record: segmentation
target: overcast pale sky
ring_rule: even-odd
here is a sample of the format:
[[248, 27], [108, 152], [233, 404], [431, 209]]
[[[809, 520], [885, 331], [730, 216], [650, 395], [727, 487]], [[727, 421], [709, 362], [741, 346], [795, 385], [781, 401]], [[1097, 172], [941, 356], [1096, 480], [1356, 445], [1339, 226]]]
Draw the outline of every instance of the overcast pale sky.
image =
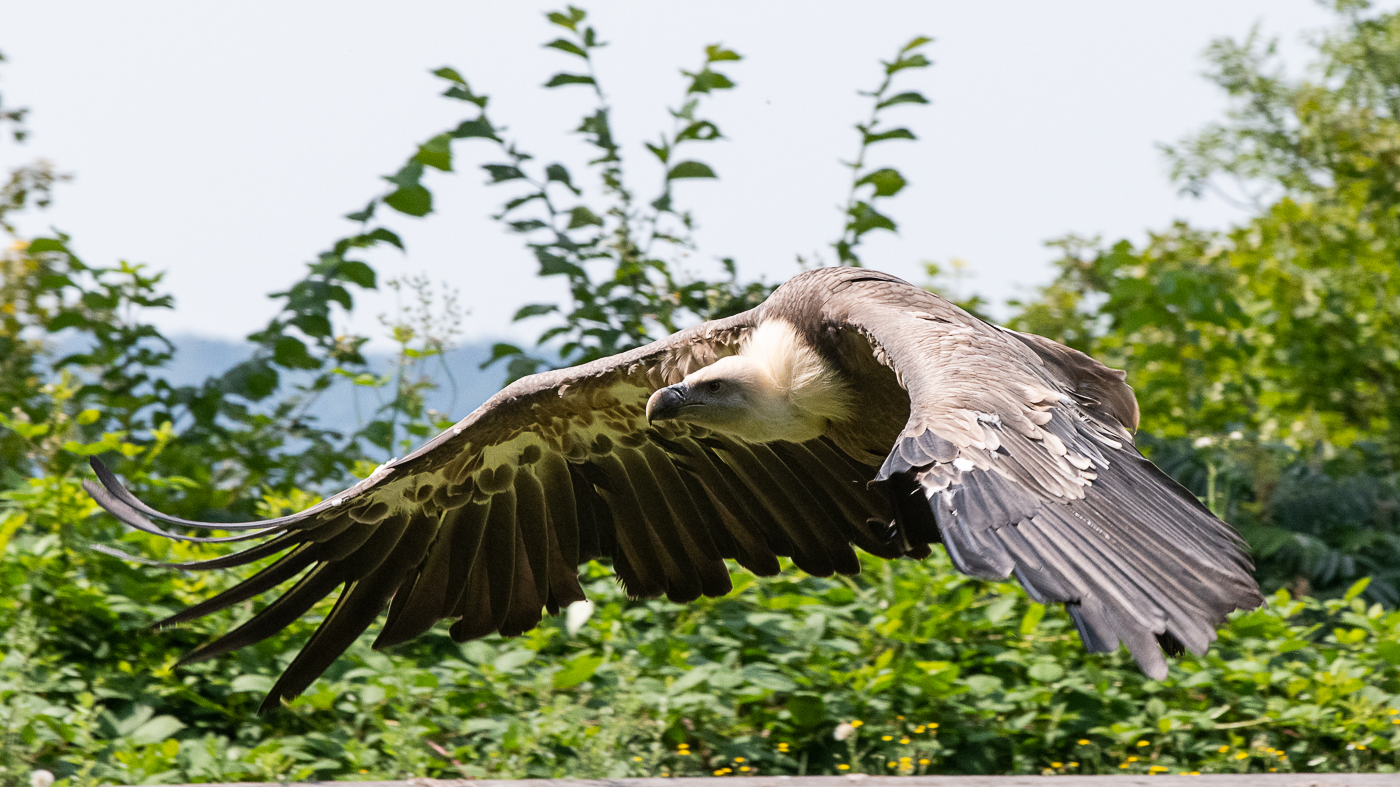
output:
[[[836, 160], [853, 154], [857, 138], [850, 125], [868, 109], [857, 93], [878, 79], [877, 62], [915, 34], [932, 35], [935, 66], [908, 78], [934, 102], [897, 113], [920, 141], [883, 144], [879, 157], [901, 169], [912, 185], [889, 206], [902, 231], [872, 240], [863, 256], [868, 265], [919, 281], [922, 260], [966, 259], [975, 273], [970, 287], [999, 300], [1049, 278], [1047, 239], [1069, 233], [1138, 239], [1178, 217], [1217, 227], [1241, 216], [1221, 200], [1178, 198], [1155, 143], [1174, 141], [1221, 114], [1225, 100], [1202, 76], [1202, 51], [1214, 37], [1245, 35], [1255, 22], [1280, 39], [1293, 66], [1305, 61], [1304, 34], [1331, 23], [1330, 13], [1310, 0], [1177, 0], [1171, 3], [1083, 2], [717, 2], [690, 4], [610, 1], [590, 3], [591, 21], [609, 44], [597, 60], [635, 183], [644, 193], [660, 176], [639, 143], [669, 125], [664, 112], [684, 86], [676, 69], [695, 67], [705, 44], [723, 42], [746, 58], [726, 69], [740, 86], [709, 105], [728, 140], [700, 151], [721, 179], [684, 182], [678, 196], [699, 218], [697, 268], [731, 255], [745, 274], [780, 281], [796, 272], [795, 255], [823, 251], [838, 232], [847, 176]], [[43, 156], [76, 175], [48, 212], [26, 218], [25, 230], [63, 229], [91, 264], [125, 259], [165, 271], [178, 309], [155, 320], [166, 331], [236, 338], [262, 326], [275, 310], [265, 295], [301, 277], [304, 263], [351, 227], [340, 215], [361, 207], [419, 142], [467, 116], [460, 103], [442, 99], [430, 70], [450, 63], [492, 99], [492, 116], [540, 157], [577, 163], [587, 154], [571, 131], [588, 96], [538, 87], [573, 59], [539, 46], [553, 36], [538, 2], [297, 2], [190, 3], [6, 3], [0, 10], [1, 87], [7, 104], [31, 107], [32, 142], [0, 145], [0, 164], [9, 167]], [[486, 148], [459, 142], [458, 173], [430, 177], [439, 212], [425, 219], [393, 218], [409, 252], [373, 255], [382, 277], [424, 272], [461, 290], [468, 336], [533, 335], [506, 323], [519, 304], [562, 294], [534, 277], [535, 264], [518, 242], [487, 218], [501, 199], [478, 168]], [[372, 333], [389, 296], [365, 298], [354, 327]]]

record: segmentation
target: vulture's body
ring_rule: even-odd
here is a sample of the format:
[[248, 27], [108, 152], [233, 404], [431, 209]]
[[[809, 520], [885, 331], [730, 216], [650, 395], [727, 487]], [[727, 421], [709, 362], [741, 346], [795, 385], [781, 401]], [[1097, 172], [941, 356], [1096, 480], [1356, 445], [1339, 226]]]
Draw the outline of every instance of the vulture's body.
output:
[[883, 273], [832, 267], [798, 275], [752, 311], [704, 324], [615, 357], [521, 379], [412, 454], [308, 510], [278, 519], [232, 527], [176, 520], [142, 505], [101, 466], [90, 492], [110, 512], [134, 527], [170, 535], [150, 522], [250, 531], [235, 537], [265, 539], [244, 552], [185, 566], [202, 570], [237, 566], [280, 553], [282, 557], [233, 588], [172, 617], [167, 624], [190, 620], [297, 580], [240, 627], [190, 654], [186, 661], [212, 657], [273, 635], [338, 587], [340, 599], [268, 696], [265, 708], [304, 689], [389, 606], [376, 647], [402, 643], [447, 617], [455, 639], [521, 633], [583, 596], [576, 567], [590, 559], [609, 559], [629, 595], [686, 601], [731, 590], [726, 558], [762, 576], [778, 573], [780, 556], [815, 576], [859, 572], [854, 547], [885, 558], [926, 556], [941, 541], [958, 570], [989, 579], [1017, 578], [1037, 601], [1065, 603], [1088, 649], [1105, 652], [1125, 643], [1148, 675], [1165, 677], [1163, 650], [1203, 652], [1228, 612], [1262, 604], [1243, 545], [1236, 533], [1134, 450], [1137, 404], [1121, 374], [1055, 342], [990, 326], [931, 294]]

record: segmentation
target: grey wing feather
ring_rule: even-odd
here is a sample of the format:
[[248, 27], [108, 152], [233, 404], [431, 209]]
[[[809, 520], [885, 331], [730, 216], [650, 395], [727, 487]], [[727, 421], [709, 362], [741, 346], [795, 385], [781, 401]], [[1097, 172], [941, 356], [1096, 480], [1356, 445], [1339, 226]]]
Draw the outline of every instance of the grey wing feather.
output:
[[991, 327], [939, 298], [889, 276], [863, 270], [824, 304], [831, 320], [866, 337], [876, 358], [891, 368], [910, 398], [910, 418], [877, 477], [910, 540], [941, 540], [958, 570], [998, 581], [1014, 575], [1035, 599], [1065, 603], [1087, 646], [1097, 652], [1126, 644], [1146, 673], [1160, 679], [1168, 672], [1161, 650], [1203, 652], [1228, 612], [1262, 604], [1246, 547], [1236, 532], [1135, 450], [1129, 431], [1137, 426], [1138, 408], [1120, 373], [1046, 339]]

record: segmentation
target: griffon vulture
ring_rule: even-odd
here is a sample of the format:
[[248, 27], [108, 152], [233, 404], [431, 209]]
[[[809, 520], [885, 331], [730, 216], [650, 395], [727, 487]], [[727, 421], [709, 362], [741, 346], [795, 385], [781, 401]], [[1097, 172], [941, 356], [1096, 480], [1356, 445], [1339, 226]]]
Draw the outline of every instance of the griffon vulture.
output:
[[[192, 522], [161, 514], [134, 498], [100, 462], [87, 489], [104, 508], [133, 528], [194, 542], [265, 538], [243, 552], [178, 566], [198, 570], [230, 568], [279, 554], [280, 558], [237, 585], [163, 621], [168, 626], [219, 611], [296, 579], [294, 584], [245, 623], [184, 657], [186, 663], [214, 657], [272, 636], [339, 587], [334, 607], [264, 700], [264, 710], [303, 691], [389, 606], [376, 648], [402, 643], [448, 617], [455, 640], [523, 633], [583, 596], [576, 568], [589, 559], [609, 559], [627, 594], [683, 602], [731, 590], [726, 558], [761, 576], [778, 573], [780, 555], [816, 577], [860, 571], [854, 546], [882, 558], [925, 557], [940, 542], [959, 571], [997, 581], [1014, 575], [1036, 601], [1064, 603], [1088, 650], [1101, 653], [1126, 644], [1144, 672], [1158, 680], [1168, 673], [1163, 653], [1204, 652], [1228, 612], [1262, 604], [1245, 546], [1233, 530], [1134, 449], [1138, 407], [1123, 374], [1050, 340], [988, 325], [939, 297], [886, 274], [863, 269], [827, 268], [801, 274], [780, 287], [759, 307], [603, 360], [522, 378], [416, 451], [299, 514], [238, 525]], [[222, 538], [178, 536], [152, 523], [247, 532]]]

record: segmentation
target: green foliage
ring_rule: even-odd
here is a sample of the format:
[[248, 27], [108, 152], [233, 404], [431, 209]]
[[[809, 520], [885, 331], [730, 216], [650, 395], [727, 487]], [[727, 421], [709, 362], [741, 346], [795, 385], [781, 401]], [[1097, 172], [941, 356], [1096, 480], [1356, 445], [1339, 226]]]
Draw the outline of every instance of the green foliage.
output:
[[1391, 605], [1400, 602], [1400, 522], [1397, 518], [1400, 442], [1400, 221], [1400, 172], [1395, 145], [1400, 124], [1400, 14], [1362, 15], [1356, 4], [1343, 4], [1341, 28], [1319, 40], [1319, 59], [1310, 78], [1288, 79], [1276, 64], [1273, 45], [1253, 34], [1242, 42], [1223, 40], [1210, 47], [1211, 77], [1233, 100], [1227, 120], [1167, 149], [1176, 177], [1188, 193], [1212, 191], [1255, 207], [1255, 217], [1225, 232], [1203, 231], [1178, 222], [1141, 245], [1064, 238], [1057, 279], [1020, 308], [1012, 326], [1066, 342], [1129, 372], [1148, 432], [1173, 444], [1167, 450], [1199, 495], [1219, 485], [1224, 514], [1250, 537], [1264, 583], [1335, 596], [1361, 576], [1375, 576], [1367, 596]]
[[[770, 291], [725, 258], [717, 281], [687, 271], [694, 218], [677, 203], [680, 190], [717, 177], [700, 144], [722, 138], [708, 103], [734, 88], [740, 55], [716, 44], [684, 78], [668, 127], [645, 146], [663, 174], [647, 193], [630, 186], [594, 55], [603, 42], [581, 8], [550, 13], [551, 48], [569, 63], [544, 88], [590, 91], [595, 103], [574, 128], [592, 155], [585, 174], [527, 154], [488, 113], [489, 99], [450, 66], [434, 71], [466, 118], [420, 143], [298, 281], [275, 295], [280, 313], [253, 337], [254, 357], [197, 387], [173, 387], [161, 372], [173, 349], [145, 316], [172, 303], [141, 265], [91, 266], [72, 254], [67, 236], [18, 240], [0, 259], [0, 785], [22, 784], [36, 766], [56, 772], [59, 785], [344, 778], [924, 773], [1113, 773], [1396, 770], [1400, 736], [1400, 529], [1396, 484], [1396, 183], [1391, 152], [1400, 22], [1340, 4], [1348, 27], [1323, 43], [1323, 79], [1292, 83], [1271, 70], [1268, 46], [1252, 40], [1215, 46], [1216, 80], [1239, 101], [1228, 120], [1170, 151], [1185, 188], [1202, 192], [1230, 179], [1260, 205], [1254, 220], [1223, 234], [1174, 225], [1139, 246], [1064, 239], [1057, 281], [1017, 308], [1014, 326], [1054, 337], [1127, 369], [1144, 408], [1143, 448], [1251, 539], [1265, 586], [1278, 589], [1269, 607], [1233, 618], [1209, 653], [1177, 660], [1167, 681], [1147, 680], [1125, 654], [1087, 655], [1064, 612], [1032, 603], [1018, 587], [966, 578], [939, 556], [920, 563], [867, 561], [860, 577], [819, 579], [795, 571], [762, 581], [735, 569], [733, 594], [688, 605], [626, 600], [604, 565], [585, 567], [592, 618], [549, 621], [526, 637], [454, 644], [443, 629], [383, 654], [361, 641], [303, 696], [263, 718], [254, 709], [328, 605], [280, 636], [210, 662], [175, 668], [180, 654], [247, 618], [260, 601], [167, 631], [150, 632], [154, 621], [234, 584], [235, 575], [186, 575], [95, 554], [89, 544], [114, 544], [154, 560], [193, 560], [220, 552], [121, 529], [80, 488], [86, 456], [114, 459], [139, 496], [179, 516], [268, 517], [317, 502], [316, 492], [407, 448], [445, 423], [423, 405], [458, 326], [454, 298], [413, 277], [385, 281], [404, 301], [383, 323], [399, 352], [387, 375], [366, 367], [363, 338], [338, 330], [358, 291], [381, 285], [362, 249], [404, 245], [390, 224], [434, 215], [433, 180], [455, 172], [457, 142], [488, 146], [487, 184], [506, 193], [496, 218], [533, 251], [541, 276], [564, 277], [567, 302], [525, 304], [515, 317], [545, 322], [535, 347], [497, 346], [509, 377], [613, 354], [686, 324], [747, 309]], [[864, 123], [835, 254], [851, 266], [866, 232], [896, 227], [882, 206], [907, 185], [897, 168], [867, 164], [870, 146], [914, 135], [884, 124], [886, 111], [928, 100], [892, 84], [929, 65], [917, 37], [888, 62]], [[15, 172], [0, 196], [0, 226], [13, 236], [10, 213], [46, 205], [61, 175], [38, 164]], [[331, 385], [351, 385], [367, 404], [358, 425], [318, 426], [311, 407]], [[977, 313], [988, 304], [961, 288], [962, 263], [928, 267], [929, 286]], [[0, 106], [0, 123], [23, 119]]]
[[860, 267], [861, 261], [855, 250], [866, 233], [876, 229], [896, 232], [897, 226], [893, 219], [876, 209], [882, 200], [896, 196], [908, 183], [898, 170], [888, 167], [869, 169], [865, 161], [872, 145], [891, 140], [916, 140], [915, 135], [905, 127], [885, 128], [881, 126], [882, 113], [890, 107], [906, 104], [928, 104], [928, 100], [919, 91], [906, 91], [891, 95], [891, 89], [895, 75], [905, 70], [927, 68], [933, 63], [918, 51], [933, 40], [922, 36], [913, 39], [901, 48], [893, 60], [882, 63], [884, 70], [883, 81], [873, 92], [861, 93], [871, 99], [872, 107], [869, 119], [855, 125], [862, 138], [856, 159], [846, 164], [852, 171], [852, 187], [844, 209], [845, 223], [842, 235], [832, 246], [836, 252], [838, 264]]
[[[83, 544], [119, 537], [73, 481], [36, 480], [10, 496], [30, 519], [8, 546], [0, 613], [7, 628], [7, 656], [0, 664], [0, 716], [8, 742], [1, 761], [9, 784], [42, 765], [74, 784], [334, 778], [636, 776], [726, 773], [1107, 772], [1390, 769], [1400, 746], [1400, 613], [1364, 602], [1356, 591], [1328, 603], [1277, 594], [1266, 608], [1234, 619], [1207, 656], [1182, 658], [1163, 683], [1145, 679], [1126, 654], [1086, 655], [1064, 612], [1031, 603], [1015, 585], [987, 583], [960, 575], [941, 556], [922, 563], [867, 560], [859, 578], [817, 579], [796, 571], [765, 581], [736, 570], [732, 594], [687, 605], [626, 601], [606, 567], [589, 565], [585, 586], [597, 609], [574, 633], [558, 618], [520, 639], [453, 644], [443, 628], [389, 653], [372, 652], [367, 636], [306, 694], [267, 718], [252, 715], [264, 691], [317, 621], [298, 622], [290, 635], [205, 664], [171, 669], [178, 652], [247, 617], [246, 609], [153, 636], [141, 631], [161, 615], [229, 585], [233, 579], [142, 569], [93, 555]], [[138, 532], [121, 538], [166, 559], [189, 559], [195, 550]], [[271, 510], [312, 501], [269, 497], [263, 503]]]

